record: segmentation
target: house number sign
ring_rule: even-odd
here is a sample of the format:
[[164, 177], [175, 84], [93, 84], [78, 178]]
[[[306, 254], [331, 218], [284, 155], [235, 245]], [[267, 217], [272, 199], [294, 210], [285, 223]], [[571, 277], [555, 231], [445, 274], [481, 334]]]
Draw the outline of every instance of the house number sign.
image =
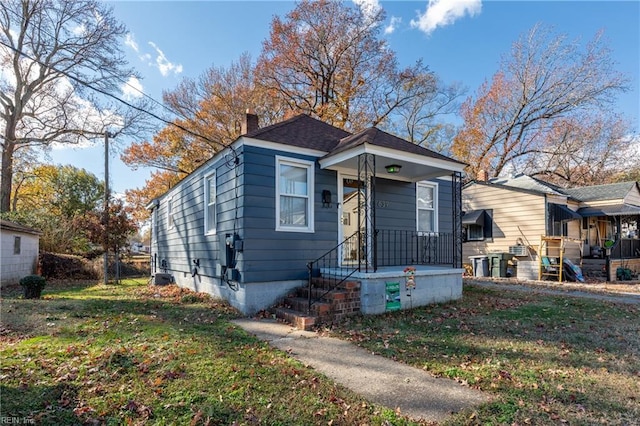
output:
[[376, 206], [379, 208], [385, 208], [389, 207], [389, 201], [383, 200], [379, 200], [381, 201], [377, 201]]

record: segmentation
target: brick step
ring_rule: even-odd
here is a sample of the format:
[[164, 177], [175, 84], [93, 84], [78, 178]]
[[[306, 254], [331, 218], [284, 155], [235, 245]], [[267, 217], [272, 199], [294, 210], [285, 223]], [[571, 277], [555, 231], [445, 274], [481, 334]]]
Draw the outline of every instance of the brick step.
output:
[[308, 315], [303, 313], [289, 308], [279, 307], [275, 309], [276, 318], [283, 320], [299, 330], [304, 330], [309, 331], [317, 324], [318, 320], [318, 316]]
[[[321, 277], [317, 277], [312, 279], [312, 288], [315, 288], [328, 290], [332, 289], [335, 285], [335, 281], [331, 279]], [[335, 289], [352, 289], [359, 288], [360, 284], [358, 281], [346, 280], [338, 285]]]
[[[309, 302], [307, 297], [287, 297], [284, 301], [283, 305], [286, 307], [296, 311], [306, 313], [308, 309]], [[323, 301], [317, 301], [311, 306], [311, 310], [310, 315], [325, 316], [330, 312], [331, 308], [331, 303]]]
[[[328, 290], [323, 288], [312, 287], [311, 292], [311, 296], [312, 300], [315, 300], [321, 298], [325, 301], [329, 302], [337, 300], [345, 300], [349, 293], [347, 290], [339, 289], [334, 290], [327, 293]], [[308, 287], [299, 287], [296, 291], [296, 296], [302, 298], [307, 299], [309, 290]]]

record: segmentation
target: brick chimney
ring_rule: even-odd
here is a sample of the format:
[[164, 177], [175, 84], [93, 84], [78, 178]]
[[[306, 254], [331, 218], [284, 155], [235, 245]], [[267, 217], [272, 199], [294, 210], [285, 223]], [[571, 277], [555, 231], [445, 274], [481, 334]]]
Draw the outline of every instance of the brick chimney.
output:
[[251, 109], [247, 109], [242, 121], [241, 126], [241, 134], [244, 135], [252, 132], [259, 129], [258, 116], [252, 113]]
[[476, 180], [482, 182], [487, 182], [488, 178], [488, 175], [486, 170], [482, 169], [478, 171], [477, 174]]

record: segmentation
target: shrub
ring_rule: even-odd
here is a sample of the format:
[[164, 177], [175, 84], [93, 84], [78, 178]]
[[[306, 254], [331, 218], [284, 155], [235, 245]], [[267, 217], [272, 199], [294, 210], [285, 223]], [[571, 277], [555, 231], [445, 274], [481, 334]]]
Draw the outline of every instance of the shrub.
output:
[[63, 254], [49, 253], [45, 252], [40, 254], [39, 261], [40, 273], [45, 277], [49, 279], [95, 279], [99, 276], [92, 270], [91, 263], [82, 257]]
[[45, 278], [39, 275], [29, 275], [24, 277], [20, 280], [20, 284], [23, 288], [24, 292], [24, 299], [39, 299], [41, 295], [43, 289], [46, 285], [46, 281]]

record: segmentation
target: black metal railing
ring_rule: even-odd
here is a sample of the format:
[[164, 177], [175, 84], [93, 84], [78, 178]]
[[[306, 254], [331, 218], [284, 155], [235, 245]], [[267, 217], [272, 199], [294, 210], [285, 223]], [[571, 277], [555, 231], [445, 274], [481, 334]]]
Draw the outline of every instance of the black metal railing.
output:
[[[313, 304], [320, 300], [327, 294], [334, 290], [356, 272], [365, 268], [374, 272], [380, 267], [387, 266], [432, 265], [443, 265], [456, 266], [455, 241], [453, 233], [420, 233], [416, 231], [382, 230], [378, 229], [374, 234], [371, 242], [367, 241], [367, 235], [361, 231], [354, 233], [334, 248], [315, 260], [307, 264], [309, 277], [308, 282], [308, 306], [310, 311]], [[312, 286], [313, 278], [320, 276], [324, 270], [323, 279], [324, 292], [316, 297], [312, 296]], [[371, 243], [374, 249], [370, 253], [366, 246]]]
[[640, 257], [640, 240], [636, 239], [632, 239], [622, 238], [618, 242], [611, 251], [611, 259], [631, 259]]
[[[308, 310], [310, 312], [313, 305], [344, 282], [357, 271], [359, 270], [364, 259], [362, 250], [358, 249], [362, 247], [363, 232], [355, 232], [340, 244], [317, 259], [307, 264], [309, 277], [308, 282]], [[324, 291], [320, 295], [312, 296], [312, 286], [313, 278], [321, 276], [321, 271], [325, 271], [323, 278], [323, 287]]]
[[376, 230], [375, 241], [376, 266], [427, 265], [448, 265], [455, 266], [455, 249], [454, 235], [450, 233], [422, 233], [414, 231], [386, 230]]

